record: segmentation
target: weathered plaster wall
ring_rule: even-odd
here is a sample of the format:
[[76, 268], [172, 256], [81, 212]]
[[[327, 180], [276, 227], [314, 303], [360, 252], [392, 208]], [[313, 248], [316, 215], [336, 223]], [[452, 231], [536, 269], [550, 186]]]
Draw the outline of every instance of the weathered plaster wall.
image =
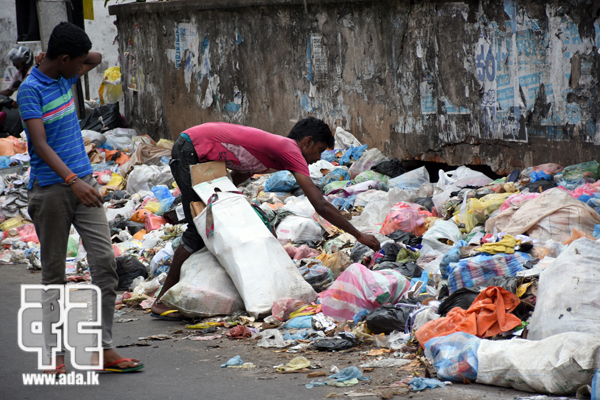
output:
[[16, 8], [14, 0], [0, 0], [0, 90], [8, 88], [13, 78], [13, 74], [16, 73], [16, 69], [12, 66], [12, 62], [5, 60], [5, 57], [10, 50], [17, 42]]
[[548, 162], [568, 164], [598, 158], [600, 146], [598, 89], [600, 32], [599, 2], [588, 1], [496, 0], [454, 2], [436, 1], [360, 1], [230, 0], [219, 2], [179, 2], [117, 5], [109, 10], [117, 16], [122, 70], [124, 75], [126, 120], [137, 129], [154, 137], [175, 137], [189, 126], [216, 120], [249, 125], [285, 135], [297, 120], [312, 114], [331, 124], [350, 130], [363, 142], [380, 148], [389, 156], [459, 164], [487, 164], [498, 172]]

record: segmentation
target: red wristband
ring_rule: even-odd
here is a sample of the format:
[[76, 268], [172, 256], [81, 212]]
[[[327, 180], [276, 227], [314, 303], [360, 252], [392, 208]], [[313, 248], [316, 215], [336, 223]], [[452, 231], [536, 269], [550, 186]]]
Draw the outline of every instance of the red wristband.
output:
[[65, 180], [65, 183], [69, 184], [69, 182], [72, 178], [76, 177], [75, 178], [78, 176], [74, 173], [70, 174]]

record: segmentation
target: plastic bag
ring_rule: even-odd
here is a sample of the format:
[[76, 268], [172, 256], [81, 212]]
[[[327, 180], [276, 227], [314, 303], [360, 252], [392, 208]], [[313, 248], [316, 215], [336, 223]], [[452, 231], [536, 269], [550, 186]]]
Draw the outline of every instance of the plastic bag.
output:
[[356, 147], [361, 146], [361, 142], [349, 132], [345, 131], [343, 128], [337, 126], [334, 137], [335, 139], [334, 149], [347, 149], [352, 146]]
[[316, 183], [320, 182], [324, 175], [323, 172], [328, 171], [324, 173], [326, 174], [334, 170], [337, 167], [325, 160], [321, 159], [316, 162], [309, 165], [309, 171], [311, 179]]
[[475, 226], [484, 224], [493, 212], [499, 209], [511, 195], [511, 193], [492, 193], [494, 194], [489, 194], [479, 199], [473, 198], [468, 199], [466, 205], [466, 209], [461, 212], [458, 219], [460, 222], [464, 223], [466, 232], [471, 232]]
[[600, 164], [596, 161], [588, 162], [569, 166], [564, 168], [562, 172], [562, 176], [564, 180], [568, 181], [572, 181], [583, 178], [592, 178], [596, 180], [600, 178]]
[[278, 171], [271, 176], [265, 183], [264, 188], [265, 192], [290, 192], [298, 188], [299, 188], [295, 178], [291, 172], [287, 171]]
[[338, 320], [351, 320], [355, 314], [363, 309], [373, 310], [387, 303], [393, 304], [405, 294], [410, 289], [410, 282], [398, 272], [392, 270], [372, 271], [361, 264], [351, 264], [338, 278], [328, 290], [320, 294], [323, 313]]
[[112, 147], [117, 150], [123, 150], [132, 151], [132, 138], [137, 135], [136, 131], [134, 129], [116, 128], [104, 133], [106, 139], [106, 143]]
[[82, 137], [90, 139], [91, 142], [97, 146], [99, 146], [106, 142], [106, 138], [102, 133], [92, 130], [82, 130]]
[[419, 205], [411, 203], [400, 202], [392, 207], [385, 220], [380, 230], [380, 233], [386, 235], [400, 229], [401, 230], [409, 233], [414, 231], [419, 226], [423, 225], [425, 222], [425, 216], [431, 216], [431, 214]]
[[129, 290], [135, 279], [140, 279], [144, 280], [149, 276], [146, 267], [140, 262], [136, 256], [127, 254], [116, 258], [116, 271], [119, 278], [117, 290]]
[[81, 130], [93, 130], [99, 132], [104, 132], [113, 129], [123, 127], [123, 120], [120, 114], [118, 101], [116, 103], [104, 105], [92, 110], [92, 112], [83, 119], [80, 123]]
[[385, 175], [371, 170], [367, 170], [362, 172], [358, 175], [356, 177], [354, 180], [355, 183], [360, 183], [368, 181], [375, 181], [380, 182], [384, 184], [387, 184], [388, 180], [388, 176]]
[[383, 333], [387, 335], [394, 331], [405, 332], [405, 330], [409, 316], [415, 309], [413, 307], [407, 306], [397, 308], [390, 304], [386, 304], [372, 311], [365, 319], [367, 327], [372, 333], [377, 335]]
[[345, 169], [341, 168], [336, 168], [332, 170], [327, 174], [327, 175], [323, 177], [321, 181], [321, 185], [325, 186], [333, 182], [342, 181], [350, 181], [351, 179], [349, 174]]
[[497, 386], [510, 387], [518, 390], [559, 395], [568, 395], [573, 394], [582, 386], [591, 384], [596, 370], [600, 369], [600, 342], [598, 334], [569, 332], [555, 335], [539, 341], [519, 339], [495, 341], [491, 340], [482, 340], [477, 351], [478, 366], [477, 377], [477, 383]]
[[323, 192], [327, 195], [332, 194], [334, 194], [343, 190], [348, 186], [352, 184], [352, 181], [348, 180], [346, 181], [334, 181], [330, 183], [323, 188]]
[[277, 238], [283, 240], [289, 240], [293, 242], [319, 241], [323, 239], [323, 234], [321, 226], [316, 222], [313, 219], [294, 215], [291, 215], [284, 218], [278, 226], [276, 230]]
[[167, 186], [163, 185], [157, 185], [152, 188], [152, 191], [157, 199], [160, 201], [158, 210], [153, 212], [157, 215], [162, 216], [171, 206], [175, 200], [175, 197], [172, 195]]
[[381, 173], [391, 178], [394, 178], [408, 172], [402, 165], [402, 164], [396, 157], [391, 160], [381, 161], [372, 167], [371, 169], [376, 172]]
[[600, 298], [600, 288], [597, 283], [600, 275], [600, 245], [595, 241], [585, 238], [581, 238], [571, 243], [540, 276], [539, 280], [536, 306], [531, 320], [529, 338], [537, 341], [563, 332], [582, 332], [597, 333], [600, 329], [600, 319], [594, 299]]
[[461, 332], [457, 332], [447, 336], [434, 338], [428, 341], [425, 345], [425, 355], [432, 363], [436, 371], [439, 378], [450, 381], [459, 382], [469, 381], [473, 382], [477, 379], [479, 367], [478, 354], [479, 347], [482, 340], [476, 336]]
[[401, 201], [410, 201], [414, 198], [414, 194], [394, 187], [387, 192], [379, 191], [368, 191], [357, 195], [354, 207], [358, 206], [357, 202], [361, 199], [368, 202], [361, 214], [352, 218], [350, 222], [359, 230], [364, 231], [370, 230], [379, 231], [381, 224], [384, 222], [391, 207]]
[[[216, 256], [231, 278], [244, 301], [246, 311], [253, 316], [270, 312], [273, 302], [279, 298], [290, 297], [299, 299], [308, 304], [316, 299], [316, 293], [303, 278], [283, 247], [267, 228], [254, 211], [244, 196], [231, 193], [221, 193], [211, 207], [207, 207], [193, 220], [208, 249]], [[206, 222], [208, 210], [212, 210], [213, 224], [213, 233], [208, 238]]]
[[434, 250], [443, 254], [448, 252], [453, 246], [457, 242], [462, 239], [462, 235], [456, 224], [452, 221], [437, 220], [423, 236], [422, 243], [428, 245]]
[[472, 170], [464, 166], [462, 166], [453, 171], [445, 172], [443, 170], [439, 170], [439, 174], [437, 187], [443, 191], [435, 195], [432, 199], [437, 210], [442, 210], [444, 203], [446, 203], [450, 197], [451, 193], [460, 189], [466, 186], [485, 186], [493, 182], [493, 180], [482, 173]]
[[230, 277], [217, 260], [205, 247], [190, 256], [181, 267], [181, 276], [179, 282], [167, 291], [160, 300], [170, 308], [176, 309], [183, 315], [190, 318], [205, 317], [216, 315], [229, 315], [237, 311], [243, 310], [243, 302]]
[[291, 298], [287, 297], [276, 300], [273, 304], [272, 309], [272, 315], [276, 318], [281, 321], [288, 321], [290, 314], [307, 305], [301, 300]]
[[121, 99], [123, 95], [121, 81], [121, 76], [120, 67], [109, 67], [104, 73], [104, 77], [99, 89], [99, 94], [101, 105], [108, 104], [116, 103]]
[[340, 165], [344, 165], [349, 164], [352, 160], [357, 161], [361, 157], [368, 146], [367, 145], [363, 145], [361, 146], [357, 146], [359, 147], [352, 146], [346, 150], [341, 158], [340, 157], [339, 163]]
[[152, 187], [159, 185], [165, 185], [168, 187], [172, 185], [174, 179], [168, 166], [160, 167], [153, 165], [136, 165], [133, 170], [129, 175], [126, 189], [128, 193], [135, 194], [141, 191], [146, 191], [150, 192]]
[[428, 171], [425, 167], [421, 167], [396, 177], [388, 181], [388, 186], [393, 187], [397, 187], [401, 189], [405, 189], [410, 190], [417, 189], [425, 184], [430, 183], [430, 179]]
[[352, 165], [349, 170], [350, 175], [353, 179], [357, 176], [363, 171], [371, 169], [372, 166], [378, 163], [383, 160], [389, 160], [381, 152], [378, 148], [374, 148], [365, 151], [360, 158], [360, 159], [353, 164]]

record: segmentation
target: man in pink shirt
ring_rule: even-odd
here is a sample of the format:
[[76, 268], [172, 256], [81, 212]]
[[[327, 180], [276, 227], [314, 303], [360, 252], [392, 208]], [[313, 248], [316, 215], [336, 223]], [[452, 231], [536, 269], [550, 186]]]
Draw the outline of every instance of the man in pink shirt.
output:
[[276, 135], [250, 127], [218, 122], [207, 123], [190, 128], [181, 134], [174, 143], [170, 165], [174, 177], [182, 194], [182, 202], [188, 226], [182, 237], [181, 245], [176, 249], [168, 275], [152, 309], [152, 317], [168, 320], [180, 320], [182, 316], [175, 310], [171, 310], [159, 301], [163, 294], [179, 281], [182, 263], [193, 253], [203, 248], [204, 244], [194, 225], [190, 209], [190, 201], [201, 201], [193, 189], [190, 173], [190, 165], [211, 161], [225, 161], [236, 186], [256, 173], [269, 173], [282, 170], [290, 171], [318, 214], [334, 225], [356, 237], [358, 241], [377, 251], [380, 247], [377, 239], [373, 236], [359, 232], [336, 208], [326, 200], [310, 178], [308, 165], [319, 160], [322, 152], [334, 146], [334, 139], [329, 126], [319, 119], [308, 117], [298, 122], [287, 137]]

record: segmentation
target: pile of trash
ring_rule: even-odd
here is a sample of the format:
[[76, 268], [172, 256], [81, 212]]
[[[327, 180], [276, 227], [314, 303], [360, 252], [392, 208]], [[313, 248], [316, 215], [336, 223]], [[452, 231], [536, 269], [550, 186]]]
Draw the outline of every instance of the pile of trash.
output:
[[[207, 247], [191, 256], [183, 265], [180, 280], [160, 300], [192, 321], [186, 325], [193, 340], [222, 338], [255, 340], [258, 347], [284, 349], [288, 352], [341, 351], [369, 346], [385, 349], [391, 355], [359, 368], [398, 367], [412, 363], [431, 365], [441, 381], [474, 382], [550, 394], [572, 394], [591, 384], [600, 366], [598, 302], [600, 266], [600, 165], [595, 161], [565, 167], [555, 164], [538, 165], [496, 180], [462, 165], [453, 171], [440, 170], [434, 183], [425, 167], [411, 169], [397, 159], [387, 159], [379, 150], [362, 144], [351, 134], [337, 127], [335, 149], [325, 151], [319, 161], [309, 166], [311, 178], [327, 199], [341, 211], [359, 231], [374, 234], [382, 246], [376, 253], [319, 216], [288, 171], [256, 176], [236, 188], [240, 192], [215, 191], [225, 177], [201, 183], [204, 204], [198, 208], [194, 222]], [[82, 130], [96, 178], [101, 187], [118, 263], [120, 306], [150, 308], [166, 277], [174, 252], [186, 227], [181, 199], [168, 166], [173, 141], [162, 139], [158, 143], [130, 128]], [[8, 217], [0, 227], [4, 232], [2, 262], [28, 262], [31, 268], [39, 268], [38, 241], [23, 204], [28, 174], [5, 176], [1, 211]], [[89, 280], [83, 246], [73, 231], [68, 254], [69, 280]], [[414, 387], [440, 387], [433, 379], [411, 382]], [[359, 369], [345, 372], [356, 385], [364, 378]], [[330, 383], [313, 381], [307, 387]], [[327, 382], [336, 382], [337, 373]], [[531, 352], [536, 358], [522, 357]]]

